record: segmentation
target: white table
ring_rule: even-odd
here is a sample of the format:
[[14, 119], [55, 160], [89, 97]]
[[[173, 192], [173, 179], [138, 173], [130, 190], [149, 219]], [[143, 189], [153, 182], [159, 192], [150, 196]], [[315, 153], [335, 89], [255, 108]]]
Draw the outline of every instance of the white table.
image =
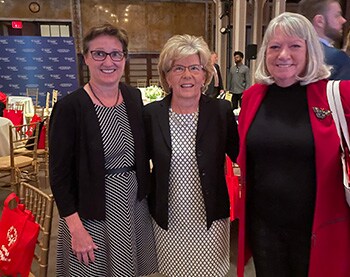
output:
[[8, 119], [3, 117], [0, 117], [0, 157], [10, 155], [10, 143], [9, 130], [9, 126], [13, 126], [12, 122]]

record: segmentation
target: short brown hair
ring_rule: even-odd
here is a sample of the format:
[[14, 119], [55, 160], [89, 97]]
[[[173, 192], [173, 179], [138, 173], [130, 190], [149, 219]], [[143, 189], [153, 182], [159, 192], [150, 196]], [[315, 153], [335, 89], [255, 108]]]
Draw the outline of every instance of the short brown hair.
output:
[[337, 0], [301, 0], [298, 5], [298, 13], [305, 16], [308, 20], [312, 22], [314, 17], [317, 15], [324, 15], [328, 8], [328, 4], [335, 2], [339, 3], [339, 1]]
[[111, 36], [116, 38], [121, 42], [125, 56], [127, 56], [128, 50], [128, 41], [129, 41], [127, 33], [124, 29], [114, 26], [108, 23], [98, 26], [92, 27], [83, 38], [83, 53], [84, 55], [88, 54], [89, 48], [89, 43], [97, 37], [104, 35]]

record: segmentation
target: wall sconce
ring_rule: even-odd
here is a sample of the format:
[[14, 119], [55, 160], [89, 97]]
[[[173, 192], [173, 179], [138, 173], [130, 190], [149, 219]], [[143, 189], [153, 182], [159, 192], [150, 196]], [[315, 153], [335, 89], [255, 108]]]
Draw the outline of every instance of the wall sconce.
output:
[[228, 25], [228, 26], [220, 28], [220, 32], [223, 34], [226, 34], [230, 32], [232, 28], [232, 25]]

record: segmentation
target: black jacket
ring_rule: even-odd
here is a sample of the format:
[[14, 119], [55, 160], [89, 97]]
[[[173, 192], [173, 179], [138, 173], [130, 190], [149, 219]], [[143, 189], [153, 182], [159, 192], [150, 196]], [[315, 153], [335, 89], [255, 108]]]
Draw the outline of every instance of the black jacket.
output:
[[[199, 106], [199, 115], [196, 139], [196, 152], [201, 184], [205, 203], [207, 219], [207, 228], [209, 229], [213, 221], [223, 218], [229, 217], [229, 200], [224, 171], [225, 153], [227, 153], [234, 162], [238, 154], [239, 144], [237, 126], [229, 102], [225, 100], [213, 99], [205, 95], [201, 95]], [[150, 212], [160, 227], [164, 229], [168, 229], [168, 201], [169, 175], [171, 156], [171, 143], [168, 111], [171, 103], [171, 95], [169, 95], [161, 101], [154, 102], [144, 107], [144, 116], [146, 133], [147, 145], [153, 165], [151, 177], [151, 191], [148, 199], [150, 207]]]
[[[56, 103], [53, 110], [50, 121], [50, 183], [57, 205], [61, 217], [65, 217], [77, 212], [83, 218], [101, 220], [105, 218], [105, 164], [101, 134], [97, 116], [92, 101], [86, 92], [81, 88]], [[138, 199], [143, 199], [149, 191], [149, 163], [146, 158], [144, 130], [142, 116], [142, 103], [140, 91], [136, 89], [121, 83], [120, 87], [125, 104], [134, 140], [135, 148], [136, 171], [138, 183]]]

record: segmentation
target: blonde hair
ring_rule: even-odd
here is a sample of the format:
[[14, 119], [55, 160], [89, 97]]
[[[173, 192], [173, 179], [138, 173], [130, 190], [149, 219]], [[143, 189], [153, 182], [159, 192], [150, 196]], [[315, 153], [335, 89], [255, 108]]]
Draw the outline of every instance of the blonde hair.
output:
[[295, 36], [305, 40], [307, 51], [307, 56], [306, 67], [303, 72], [303, 76], [296, 76], [296, 80], [300, 81], [301, 85], [305, 85], [326, 78], [330, 76], [330, 67], [324, 63], [324, 55], [322, 47], [316, 32], [309, 20], [305, 17], [299, 14], [287, 12], [285, 12], [271, 20], [266, 30], [262, 44], [257, 57], [257, 69], [255, 75], [257, 83], [271, 84], [275, 82], [274, 78], [268, 71], [266, 65], [266, 52], [268, 44], [278, 28], [285, 36]]
[[161, 84], [166, 93], [170, 93], [170, 88], [168, 82], [167, 84], [166, 76], [176, 60], [180, 59], [196, 54], [199, 56], [200, 62], [206, 74], [204, 86], [202, 88], [202, 92], [206, 90], [212, 78], [213, 74], [213, 68], [211, 60], [211, 53], [209, 49], [207, 44], [202, 37], [198, 37], [185, 34], [183, 35], [176, 35], [170, 38], [165, 44], [161, 52], [159, 57], [158, 70]]

